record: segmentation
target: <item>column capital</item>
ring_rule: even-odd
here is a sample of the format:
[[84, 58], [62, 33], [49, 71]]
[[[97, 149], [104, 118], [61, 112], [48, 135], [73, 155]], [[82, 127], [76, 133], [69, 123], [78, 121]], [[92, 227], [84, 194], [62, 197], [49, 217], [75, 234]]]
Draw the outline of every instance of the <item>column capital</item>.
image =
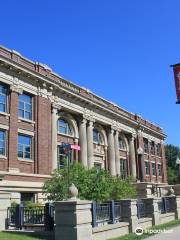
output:
[[22, 94], [23, 92], [23, 88], [21, 87], [17, 84], [14, 84], [10, 86], [10, 90], [13, 92], [15, 92], [19, 94]]

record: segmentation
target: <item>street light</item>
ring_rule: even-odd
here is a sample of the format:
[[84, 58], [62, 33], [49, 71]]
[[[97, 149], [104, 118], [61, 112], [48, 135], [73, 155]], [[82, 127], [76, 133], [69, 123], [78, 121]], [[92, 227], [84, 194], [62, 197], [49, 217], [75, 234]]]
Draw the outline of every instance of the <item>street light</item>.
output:
[[177, 156], [176, 161], [176, 165], [178, 165], [178, 170], [179, 180], [180, 178], [180, 161], [179, 156]]

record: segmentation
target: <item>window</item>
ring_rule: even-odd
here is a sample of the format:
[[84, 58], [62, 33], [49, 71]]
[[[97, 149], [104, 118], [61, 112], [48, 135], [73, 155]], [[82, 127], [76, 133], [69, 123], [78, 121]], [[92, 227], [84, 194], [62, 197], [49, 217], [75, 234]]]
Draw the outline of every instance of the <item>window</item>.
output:
[[159, 156], [160, 158], [161, 154], [161, 145], [158, 143], [156, 146], [157, 156]]
[[150, 174], [150, 165], [148, 161], [145, 161], [145, 174], [148, 175]]
[[144, 138], [143, 139], [144, 147], [144, 151], [145, 153], [149, 153], [148, 144], [148, 139]]
[[127, 168], [126, 159], [120, 159], [120, 175], [122, 179], [125, 179], [127, 175]]
[[31, 140], [32, 140], [30, 136], [23, 135], [19, 134], [18, 137], [18, 158], [27, 159], [31, 159]]
[[66, 135], [72, 135], [72, 130], [69, 124], [66, 120], [62, 119], [59, 119], [58, 122], [58, 132]]
[[154, 155], [155, 155], [155, 143], [152, 141], [150, 144], [151, 154]]
[[5, 85], [1, 84], [0, 85], [0, 112], [6, 112], [7, 110], [7, 87]]
[[5, 131], [1, 130], [0, 131], [0, 155], [5, 155], [5, 150], [6, 140], [6, 136]]
[[102, 146], [103, 142], [103, 138], [99, 131], [97, 129], [93, 129], [93, 142], [97, 144], [101, 144]]
[[125, 140], [120, 137], [119, 138], [119, 149], [124, 150], [126, 150], [126, 145]]
[[30, 193], [24, 192], [26, 193], [21, 193], [21, 203], [30, 202], [34, 202], [35, 198], [34, 197], [34, 193]]
[[64, 165], [68, 165], [68, 159], [70, 164], [72, 163], [72, 162], [71, 158], [72, 159], [71, 155], [72, 157], [72, 150], [69, 150], [69, 153], [63, 145], [65, 144], [63, 142], [62, 144], [58, 146], [58, 164], [57, 168], [59, 169], [64, 167]]
[[94, 166], [96, 169], [98, 173], [100, 171], [102, 166], [101, 167], [101, 163], [94, 163]]
[[18, 114], [19, 117], [22, 118], [30, 120], [32, 119], [32, 96], [28, 95], [24, 93], [24, 94], [19, 95], [19, 99]]
[[152, 163], [151, 167], [152, 165], [152, 175], [156, 176], [156, 164], [154, 163]]
[[158, 176], [161, 176], [162, 174], [162, 168], [161, 164], [159, 164], [157, 165], [158, 169], [157, 168], [158, 172]]

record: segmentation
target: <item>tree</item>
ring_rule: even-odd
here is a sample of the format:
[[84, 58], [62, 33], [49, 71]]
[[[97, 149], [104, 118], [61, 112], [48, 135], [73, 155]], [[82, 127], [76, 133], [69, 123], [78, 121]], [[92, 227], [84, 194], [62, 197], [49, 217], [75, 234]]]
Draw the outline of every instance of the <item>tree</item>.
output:
[[165, 146], [165, 152], [167, 163], [167, 171], [168, 183], [171, 184], [176, 184], [179, 182], [178, 169], [178, 165], [177, 167], [176, 162], [177, 156], [180, 157], [180, 148], [171, 144]]
[[46, 195], [48, 200], [56, 201], [61, 200], [66, 200], [68, 197], [68, 186], [70, 186], [73, 182], [79, 191], [78, 198], [82, 199], [93, 200], [100, 202], [109, 200], [113, 199], [117, 200], [122, 198], [133, 197], [137, 194], [136, 193], [134, 186], [130, 183], [129, 178], [127, 181], [121, 179], [117, 177], [112, 177], [106, 170], [93, 168], [88, 170], [80, 164], [75, 163], [71, 166], [69, 170], [69, 175], [68, 173], [68, 169], [66, 165], [63, 169], [55, 170], [52, 175], [52, 178], [47, 181], [44, 185], [43, 190]]

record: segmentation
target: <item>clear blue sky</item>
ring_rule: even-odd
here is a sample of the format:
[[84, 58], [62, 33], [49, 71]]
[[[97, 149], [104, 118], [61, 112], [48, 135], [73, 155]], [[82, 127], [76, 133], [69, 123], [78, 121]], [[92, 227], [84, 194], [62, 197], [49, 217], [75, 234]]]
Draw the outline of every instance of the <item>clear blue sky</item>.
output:
[[180, 146], [180, 105], [175, 104], [176, 99], [173, 78], [172, 70], [168, 65], [180, 62], [180, 0], [174, 0], [70, 0], [32, 0], [28, 1], [22, 0], [7, 0], [1, 2], [0, 44], [12, 49], [19, 51], [23, 55], [33, 60], [45, 63], [62, 76], [82, 86], [89, 88], [95, 93], [118, 104], [122, 107], [160, 125], [168, 136], [166, 142]]

